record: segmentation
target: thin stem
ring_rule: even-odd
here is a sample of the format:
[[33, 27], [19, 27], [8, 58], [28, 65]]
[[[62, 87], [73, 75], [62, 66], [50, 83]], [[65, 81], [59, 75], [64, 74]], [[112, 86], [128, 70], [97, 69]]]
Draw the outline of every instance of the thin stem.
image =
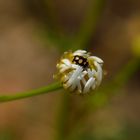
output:
[[57, 126], [58, 134], [56, 138], [57, 140], [61, 140], [66, 139], [67, 131], [67, 129], [66, 129], [69, 116], [69, 110], [70, 98], [67, 93], [64, 93], [63, 98], [62, 96], [61, 107], [58, 115], [58, 119], [57, 123], [58, 121]]
[[130, 78], [131, 77], [132, 77], [135, 72], [140, 68], [140, 59], [138, 58], [134, 58], [128, 62], [116, 77], [115, 76], [114, 83], [118, 83], [119, 86], [120, 84], [120, 86], [125, 84]]
[[22, 99], [34, 96], [37, 96], [42, 94], [46, 94], [53, 91], [61, 89], [62, 87], [60, 83], [55, 83], [48, 85], [48, 86], [33, 90], [25, 92], [18, 93], [14, 95], [1, 95], [0, 98], [0, 104], [2, 102], [6, 102], [16, 100]]
[[96, 26], [98, 22], [100, 17], [101, 17], [101, 14], [104, 8], [105, 0], [91, 0], [91, 3], [88, 9], [87, 8], [87, 12], [84, 20], [83, 23], [82, 23], [78, 33], [76, 39], [74, 43], [75, 47], [75, 49], [80, 48], [84, 48], [86, 44], [89, 40], [91, 35], [95, 32]]

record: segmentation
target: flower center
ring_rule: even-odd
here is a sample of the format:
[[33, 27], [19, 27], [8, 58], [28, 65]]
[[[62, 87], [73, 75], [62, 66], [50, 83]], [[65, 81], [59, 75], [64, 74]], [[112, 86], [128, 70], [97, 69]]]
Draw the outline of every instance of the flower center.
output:
[[81, 56], [76, 55], [75, 57], [74, 55], [74, 58], [72, 62], [78, 65], [83, 67], [84, 69], [88, 67], [89, 64], [88, 63], [87, 59]]

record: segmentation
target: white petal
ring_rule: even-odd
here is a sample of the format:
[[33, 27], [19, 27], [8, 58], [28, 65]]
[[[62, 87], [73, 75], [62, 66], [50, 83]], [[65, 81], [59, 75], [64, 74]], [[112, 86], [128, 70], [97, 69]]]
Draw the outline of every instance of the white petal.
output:
[[72, 86], [70, 88], [71, 92], [72, 91], [76, 88], [76, 84], [72, 84]]
[[94, 56], [90, 56], [89, 59], [94, 60], [101, 64], [103, 64], [103, 60], [98, 57]]
[[59, 68], [61, 72], [62, 69], [69, 69], [70, 67], [63, 65], [62, 67], [62, 64]]
[[77, 69], [79, 66], [75, 64], [72, 64], [71, 67], [75, 69]]
[[84, 86], [86, 83], [86, 82], [85, 78], [84, 78], [87, 73], [87, 71], [83, 71], [80, 77], [81, 80]]
[[62, 73], [70, 68], [71, 68], [71, 67], [64, 64], [62, 64], [58, 67], [60, 68], [60, 73]]
[[69, 84], [73, 83], [77, 81], [77, 78], [81, 73], [83, 69], [83, 68], [79, 66], [74, 72], [70, 78], [68, 82]]
[[63, 80], [63, 82], [65, 82], [69, 80], [72, 74], [72, 72], [71, 72], [66, 75], [65, 76]]
[[102, 80], [102, 66], [101, 68], [100, 64], [98, 64], [95, 60], [94, 65], [95, 65], [97, 70], [96, 75], [97, 80], [96, 78], [97, 83], [97, 86], [99, 86]]
[[60, 69], [68, 66], [64, 64], [62, 64], [58, 66]]
[[88, 52], [84, 50], [83, 50], [78, 50], [73, 53], [83, 53], [81, 54], [86, 53]]
[[78, 82], [78, 90], [81, 94], [82, 91], [82, 88], [80, 82]]
[[85, 86], [86, 82], [85, 78], [82, 78], [81, 80], [84, 86]]
[[96, 71], [94, 70], [87, 69], [89, 70], [87, 70], [88, 72], [88, 76], [89, 78], [93, 77]]
[[60, 73], [66, 72], [65, 71], [69, 68], [65, 67], [67, 68], [62, 68], [60, 71]]
[[93, 77], [89, 79], [86, 84], [84, 88], [83, 94], [84, 93], [90, 92], [89, 91], [90, 89], [93, 85], [95, 81], [95, 77], [94, 79]]
[[66, 59], [62, 59], [62, 62], [67, 65], [70, 66], [68, 65], [72, 65], [71, 64], [70, 60]]
[[77, 55], [86, 57], [90, 55], [86, 52], [88, 51], [82, 50], [78, 50], [73, 53], [74, 56]]
[[92, 90], [94, 90], [96, 88], [96, 84], [94, 83], [92, 86]]

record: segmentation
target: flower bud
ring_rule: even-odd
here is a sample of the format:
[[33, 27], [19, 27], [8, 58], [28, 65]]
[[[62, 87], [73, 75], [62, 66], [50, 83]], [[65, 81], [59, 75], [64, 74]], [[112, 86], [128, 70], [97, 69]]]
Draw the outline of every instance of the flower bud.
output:
[[74, 52], [68, 51], [70, 52], [65, 52], [56, 67], [57, 67], [58, 70], [57, 77], [61, 82], [62, 83], [64, 88], [69, 90], [75, 93], [84, 94], [88, 93], [92, 90], [96, 89], [101, 83], [103, 74], [102, 68], [103, 62], [103, 60], [98, 57], [94, 56], [90, 56], [92, 55], [88, 52], [84, 50], [78, 50]]

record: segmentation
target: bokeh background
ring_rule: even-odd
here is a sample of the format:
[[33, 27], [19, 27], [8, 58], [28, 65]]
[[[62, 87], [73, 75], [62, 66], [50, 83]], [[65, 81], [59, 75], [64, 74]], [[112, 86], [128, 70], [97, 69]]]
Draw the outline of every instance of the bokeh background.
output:
[[106, 74], [102, 84], [98, 91], [94, 92], [92, 96], [82, 97], [70, 95], [65, 91], [61, 90], [48, 94], [16, 101], [3, 103], [0, 104], [0, 140], [140, 140], [140, 63], [139, 59], [140, 53], [140, 0], [73, 0], [69, 1], [65, 0], [0, 0], [0, 95], [13, 94], [17, 92], [26, 91], [44, 86], [54, 82], [52, 75], [56, 72], [55, 66], [63, 51], [81, 49], [85, 49], [100, 57], [104, 60], [104, 69]]

